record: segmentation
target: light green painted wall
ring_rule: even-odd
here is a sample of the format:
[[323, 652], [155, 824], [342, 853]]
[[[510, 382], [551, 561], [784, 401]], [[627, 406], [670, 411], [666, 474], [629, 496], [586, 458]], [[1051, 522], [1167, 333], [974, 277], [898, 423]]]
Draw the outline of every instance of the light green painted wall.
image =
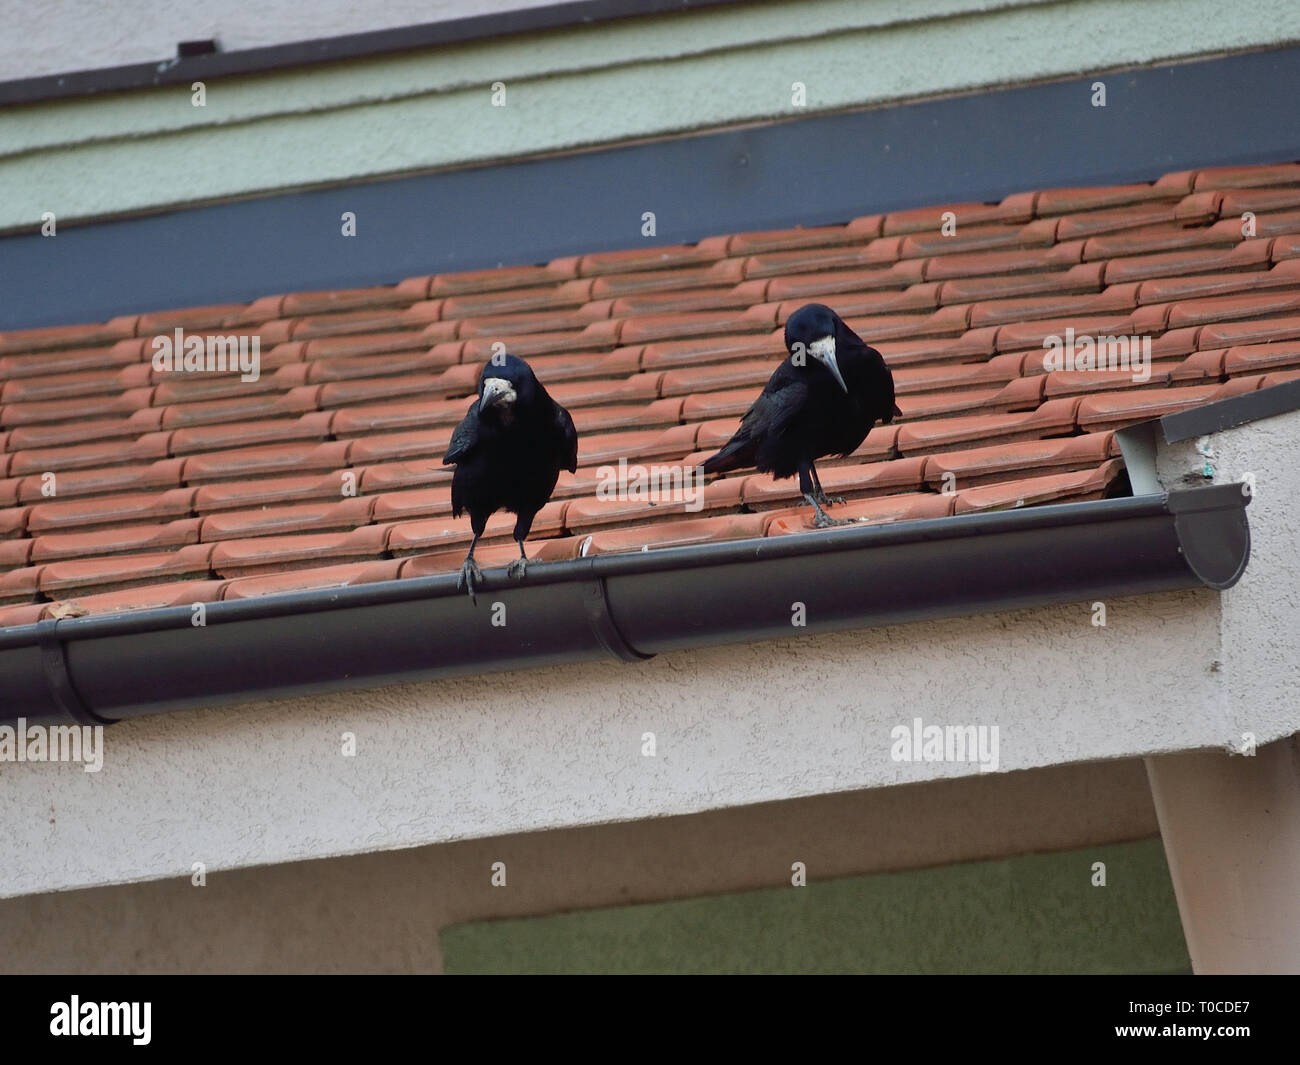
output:
[[[446, 973], [1144, 973], [1191, 972], [1162, 845], [1155, 839], [1074, 851], [817, 882], [814, 869], [805, 888], [785, 887], [692, 900], [586, 911], [554, 916], [470, 923], [445, 929], [440, 939]], [[1105, 862], [1106, 887], [1092, 886], [1093, 862]]]
[[[65, 222], [326, 183], [468, 164], [1003, 84], [1054, 78], [1221, 51], [1242, 50], [1300, 40], [1300, 4], [1285, 0], [1223, 5], [1220, 0], [1005, 0], [804, 0], [711, 9], [447, 47], [398, 56], [215, 81], [208, 86], [206, 107], [194, 108], [186, 85], [12, 108], [0, 112], [0, 231], [37, 226], [42, 211], [53, 210]], [[791, 83], [807, 85], [807, 109], [791, 107]], [[506, 107], [492, 107], [490, 85], [506, 83]]]

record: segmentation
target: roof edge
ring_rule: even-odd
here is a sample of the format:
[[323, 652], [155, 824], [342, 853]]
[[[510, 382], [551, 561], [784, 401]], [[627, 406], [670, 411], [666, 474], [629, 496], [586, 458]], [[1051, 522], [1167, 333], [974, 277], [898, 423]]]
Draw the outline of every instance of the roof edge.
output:
[[673, 13], [739, 2], [735, 0], [575, 0], [538, 7], [509, 10], [423, 23], [223, 52], [216, 51], [102, 68], [95, 68], [0, 81], [0, 106], [21, 104], [192, 82], [443, 46], [490, 38], [582, 26], [605, 21]]
[[1300, 409], [1300, 379], [1242, 394], [1166, 415], [1158, 419], [1166, 444], [1171, 444], [1287, 413]]
[[1191, 587], [1229, 588], [1240, 577], [1249, 558], [1248, 496], [1236, 485], [1217, 485], [1141, 496], [581, 559], [537, 567], [518, 585], [494, 573], [475, 606], [457, 588], [454, 574], [209, 604], [200, 613], [187, 606], [51, 621], [0, 631], [0, 690], [9, 693], [0, 718], [96, 724], [160, 712], [610, 657], [631, 662], [670, 650], [885, 625]]

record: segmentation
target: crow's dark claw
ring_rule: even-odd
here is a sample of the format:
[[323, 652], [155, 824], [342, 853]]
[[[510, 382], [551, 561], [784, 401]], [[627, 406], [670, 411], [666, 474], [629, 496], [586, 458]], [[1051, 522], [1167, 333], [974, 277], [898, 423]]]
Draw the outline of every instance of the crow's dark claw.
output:
[[521, 556], [510, 563], [507, 568], [507, 576], [517, 579], [523, 579], [526, 575], [528, 565], [528, 561], [525, 557]]
[[476, 605], [476, 595], [477, 585], [483, 583], [483, 574], [472, 558], [467, 558], [458, 577], [457, 586], [458, 590], [467, 590], [472, 602]]
[[823, 506], [842, 505], [846, 503], [845, 497], [841, 496], [830, 496], [821, 491], [814, 493], [814, 497], [817, 503]]
[[817, 511], [813, 520], [813, 526], [818, 529], [831, 527], [848, 525], [857, 523], [856, 519], [832, 519], [824, 511], [818, 500], [811, 494], [805, 494], [804, 499]]

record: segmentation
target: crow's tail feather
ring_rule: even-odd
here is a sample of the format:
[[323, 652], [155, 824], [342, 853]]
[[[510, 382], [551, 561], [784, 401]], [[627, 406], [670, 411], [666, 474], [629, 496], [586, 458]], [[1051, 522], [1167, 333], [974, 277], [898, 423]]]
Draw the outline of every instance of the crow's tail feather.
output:
[[725, 472], [754, 465], [754, 448], [750, 441], [733, 439], [718, 452], [702, 464], [702, 469], [706, 474]]

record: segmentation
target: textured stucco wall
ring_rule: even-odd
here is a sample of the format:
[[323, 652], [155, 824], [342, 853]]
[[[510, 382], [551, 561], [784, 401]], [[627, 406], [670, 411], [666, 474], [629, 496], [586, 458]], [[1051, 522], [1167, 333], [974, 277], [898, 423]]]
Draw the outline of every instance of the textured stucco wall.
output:
[[[884, 0], [809, 0], [803, 3], [738, 5], [460, 45], [384, 58], [221, 80], [208, 87], [206, 107], [193, 108], [188, 85], [10, 108], [0, 115], [0, 230], [36, 227], [44, 210], [71, 221], [290, 188], [508, 158], [1007, 84], [1062, 77], [1224, 51], [1245, 50], [1300, 40], [1300, 6], [1281, 0], [1224, 6], [1214, 0], [1074, 0], [1065, 4], [1034, 0], [921, 0], [903, 5]], [[506, 107], [492, 107], [490, 85], [499, 79], [507, 86]], [[807, 107], [792, 107], [791, 85], [806, 84]]]
[[[105, 731], [105, 768], [91, 774], [74, 765], [0, 762], [0, 896], [184, 874], [199, 860], [210, 870], [677, 813], [979, 773], [971, 763], [892, 761], [890, 730], [919, 716], [925, 723], [998, 726], [1000, 771], [1225, 744], [1231, 736], [1222, 703], [1217, 594], [1188, 592], [1109, 602], [1106, 628], [1093, 627], [1090, 604], [670, 654], [638, 665], [593, 663], [167, 715], [118, 724]], [[344, 732], [356, 734], [356, 757], [340, 754]], [[641, 755], [644, 732], [656, 733], [657, 754]]]
[[[0, 973], [427, 972], [440, 970], [439, 930], [462, 922], [706, 896], [787, 885], [792, 861], [803, 861], [812, 885], [840, 877], [991, 859], [1026, 852], [1067, 850], [1058, 861], [1087, 877], [1099, 845], [1150, 837], [1156, 830], [1155, 812], [1140, 761], [1113, 761], [815, 797], [675, 817], [557, 830], [214, 873], [198, 888], [189, 876], [0, 900]], [[938, 934], [972, 917], [959, 895], [950, 899]], [[493, 887], [489, 871], [497, 860], [506, 863], [507, 884]]]
[[[470, 924], [446, 930], [441, 938], [446, 971], [459, 974], [852, 973], [920, 974], [1063, 973], [1115, 974], [1188, 972], [1190, 966], [1160, 841], [1150, 840], [1072, 852], [843, 879], [683, 901]], [[1106, 865], [1106, 886], [1093, 885], [1090, 872], [1095, 861]]]
[[0, 18], [8, 31], [0, 41], [0, 78], [7, 80], [161, 60], [174, 56], [177, 42], [215, 38], [224, 52], [442, 21], [488, 13], [552, 5], [557, 0], [386, 0], [381, 4], [358, 4], [351, 0], [263, 0], [122, 0], [104, 4], [88, 0], [43, 0], [36, 4], [16, 0], [0, 1]]
[[[1223, 594], [1220, 619], [1224, 684], [1221, 695], [1234, 733], [1233, 747], [1241, 747], [1251, 735], [1257, 744], [1297, 731], [1300, 706], [1300, 570], [1296, 549], [1300, 533], [1300, 412], [1293, 412], [1160, 449], [1156, 471], [1163, 485], [1248, 482], [1254, 486], [1247, 513], [1252, 531], [1250, 562], [1240, 582]], [[1213, 477], [1203, 475], [1208, 461]]]

